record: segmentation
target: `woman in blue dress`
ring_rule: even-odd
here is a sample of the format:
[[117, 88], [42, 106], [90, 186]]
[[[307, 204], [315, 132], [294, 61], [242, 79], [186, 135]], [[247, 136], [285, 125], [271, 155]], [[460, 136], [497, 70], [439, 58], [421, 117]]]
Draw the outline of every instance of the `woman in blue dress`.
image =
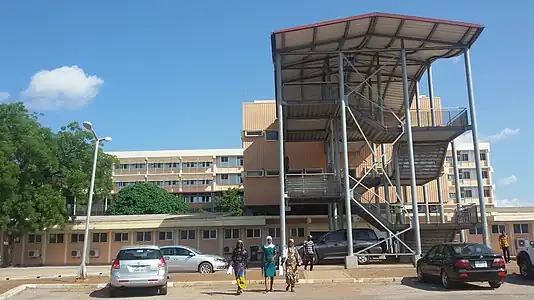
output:
[[[264, 275], [265, 281], [265, 292], [273, 292], [273, 284], [276, 273], [277, 264], [278, 260], [278, 252], [275, 246], [272, 242], [272, 237], [268, 236], [266, 239], [266, 243], [263, 247], [263, 258], [262, 271]], [[270, 280], [270, 285], [268, 285], [268, 277]]]

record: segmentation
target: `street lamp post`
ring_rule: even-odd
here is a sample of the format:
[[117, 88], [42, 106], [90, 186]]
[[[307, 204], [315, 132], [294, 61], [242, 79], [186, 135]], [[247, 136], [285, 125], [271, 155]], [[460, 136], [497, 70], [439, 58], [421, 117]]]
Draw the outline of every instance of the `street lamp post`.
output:
[[94, 131], [92, 123], [85, 121], [83, 124], [84, 128], [92, 133], [94, 138], [95, 144], [94, 156], [93, 161], [92, 171], [89, 190], [89, 195], [85, 227], [84, 240], [81, 265], [80, 264], [79, 277], [82, 278], [87, 278], [87, 271], [86, 264], [88, 248], [89, 234], [89, 229], [91, 212], [94, 190], [95, 177], [97, 164], [99, 146], [100, 142], [106, 141], [108, 142], [112, 140], [110, 137], [99, 138]]

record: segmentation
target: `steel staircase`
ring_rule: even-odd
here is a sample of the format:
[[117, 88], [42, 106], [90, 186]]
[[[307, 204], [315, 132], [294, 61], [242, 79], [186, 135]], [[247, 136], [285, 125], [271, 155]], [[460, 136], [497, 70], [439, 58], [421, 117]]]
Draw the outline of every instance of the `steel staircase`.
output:
[[[374, 120], [367, 112], [362, 112], [361, 110], [353, 109], [350, 111], [358, 121], [358, 125], [353, 118], [347, 118], [347, 127], [358, 139], [364, 140], [364, 135], [366, 139], [375, 143], [382, 144], [393, 143], [402, 132], [402, 128], [397, 120], [396, 125], [386, 126], [388, 125], [382, 125], [378, 120]], [[389, 114], [386, 114], [384, 119], [386, 124], [390, 123], [395, 124], [392, 120], [389, 120], [390, 117], [385, 117]]]
[[[434, 143], [413, 143], [414, 155], [414, 160], [416, 179], [416, 185], [422, 185], [440, 177], [448, 146], [448, 142], [438, 142]], [[401, 182], [402, 185], [409, 185], [411, 176], [410, 175], [409, 152], [407, 143], [399, 141], [394, 147], [394, 153], [398, 153], [395, 157], [399, 163], [399, 170]]]

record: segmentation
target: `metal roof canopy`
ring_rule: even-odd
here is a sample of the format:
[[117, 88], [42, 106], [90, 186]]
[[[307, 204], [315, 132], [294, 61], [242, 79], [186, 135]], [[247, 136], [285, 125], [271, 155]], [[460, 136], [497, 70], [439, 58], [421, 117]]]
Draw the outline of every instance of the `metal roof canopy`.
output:
[[[366, 77], [381, 68], [380, 72], [382, 84], [380, 93], [386, 106], [402, 116], [403, 98], [402, 73], [400, 54], [402, 40], [406, 49], [407, 67], [411, 99], [415, 92], [415, 82], [420, 79], [428, 65], [439, 58], [450, 58], [460, 55], [465, 48], [470, 48], [484, 29], [482, 25], [443, 20], [382, 13], [371, 13], [362, 15], [276, 31], [271, 36], [273, 59], [280, 55], [282, 72], [283, 100], [289, 102], [293, 101], [297, 102], [329, 100], [334, 100], [336, 96], [332, 95], [333, 99], [324, 99], [324, 90], [320, 87], [327, 82], [333, 85], [332, 90], [338, 95], [337, 80], [329, 80], [330, 74], [337, 77], [338, 67], [338, 53], [342, 51], [361, 75], [357, 75], [352, 67], [345, 67], [346, 85], [357, 85], [363, 82], [362, 75]], [[368, 88], [360, 92], [369, 98]], [[370, 80], [375, 83], [377, 79], [376, 73]]]

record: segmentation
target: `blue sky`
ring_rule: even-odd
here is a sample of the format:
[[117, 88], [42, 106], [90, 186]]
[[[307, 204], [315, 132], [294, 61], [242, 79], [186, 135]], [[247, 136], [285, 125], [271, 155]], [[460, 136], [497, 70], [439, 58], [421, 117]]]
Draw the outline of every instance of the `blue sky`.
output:
[[[527, 136], [534, 136], [534, 126], [530, 126], [534, 105], [529, 90], [533, 81], [534, 21], [529, 14], [534, 8], [532, 1], [495, 1], [481, 6], [482, 1], [361, 1], [278, 0], [264, 1], [155, 1], [3, 1], [0, 5], [0, 99], [16, 100], [53, 97], [56, 90], [66, 95], [61, 102], [34, 102], [35, 107], [45, 114], [42, 123], [55, 129], [73, 120], [91, 120], [99, 134], [113, 136], [113, 142], [106, 146], [106, 150], [184, 149], [240, 147], [241, 102], [259, 99], [274, 99], [273, 70], [270, 45], [270, 33], [275, 30], [325, 20], [378, 11], [449, 19], [483, 24], [487, 27], [471, 52], [480, 136], [485, 137], [493, 136], [492, 155], [495, 182], [513, 175], [517, 180], [510, 184], [497, 184], [497, 198], [526, 202], [534, 198], [528, 187], [529, 169], [534, 166], [534, 142]], [[435, 63], [434, 70], [435, 96], [441, 96], [446, 107], [468, 106], [462, 61], [452, 59]], [[426, 94], [426, 84], [421, 84], [422, 93]]]

